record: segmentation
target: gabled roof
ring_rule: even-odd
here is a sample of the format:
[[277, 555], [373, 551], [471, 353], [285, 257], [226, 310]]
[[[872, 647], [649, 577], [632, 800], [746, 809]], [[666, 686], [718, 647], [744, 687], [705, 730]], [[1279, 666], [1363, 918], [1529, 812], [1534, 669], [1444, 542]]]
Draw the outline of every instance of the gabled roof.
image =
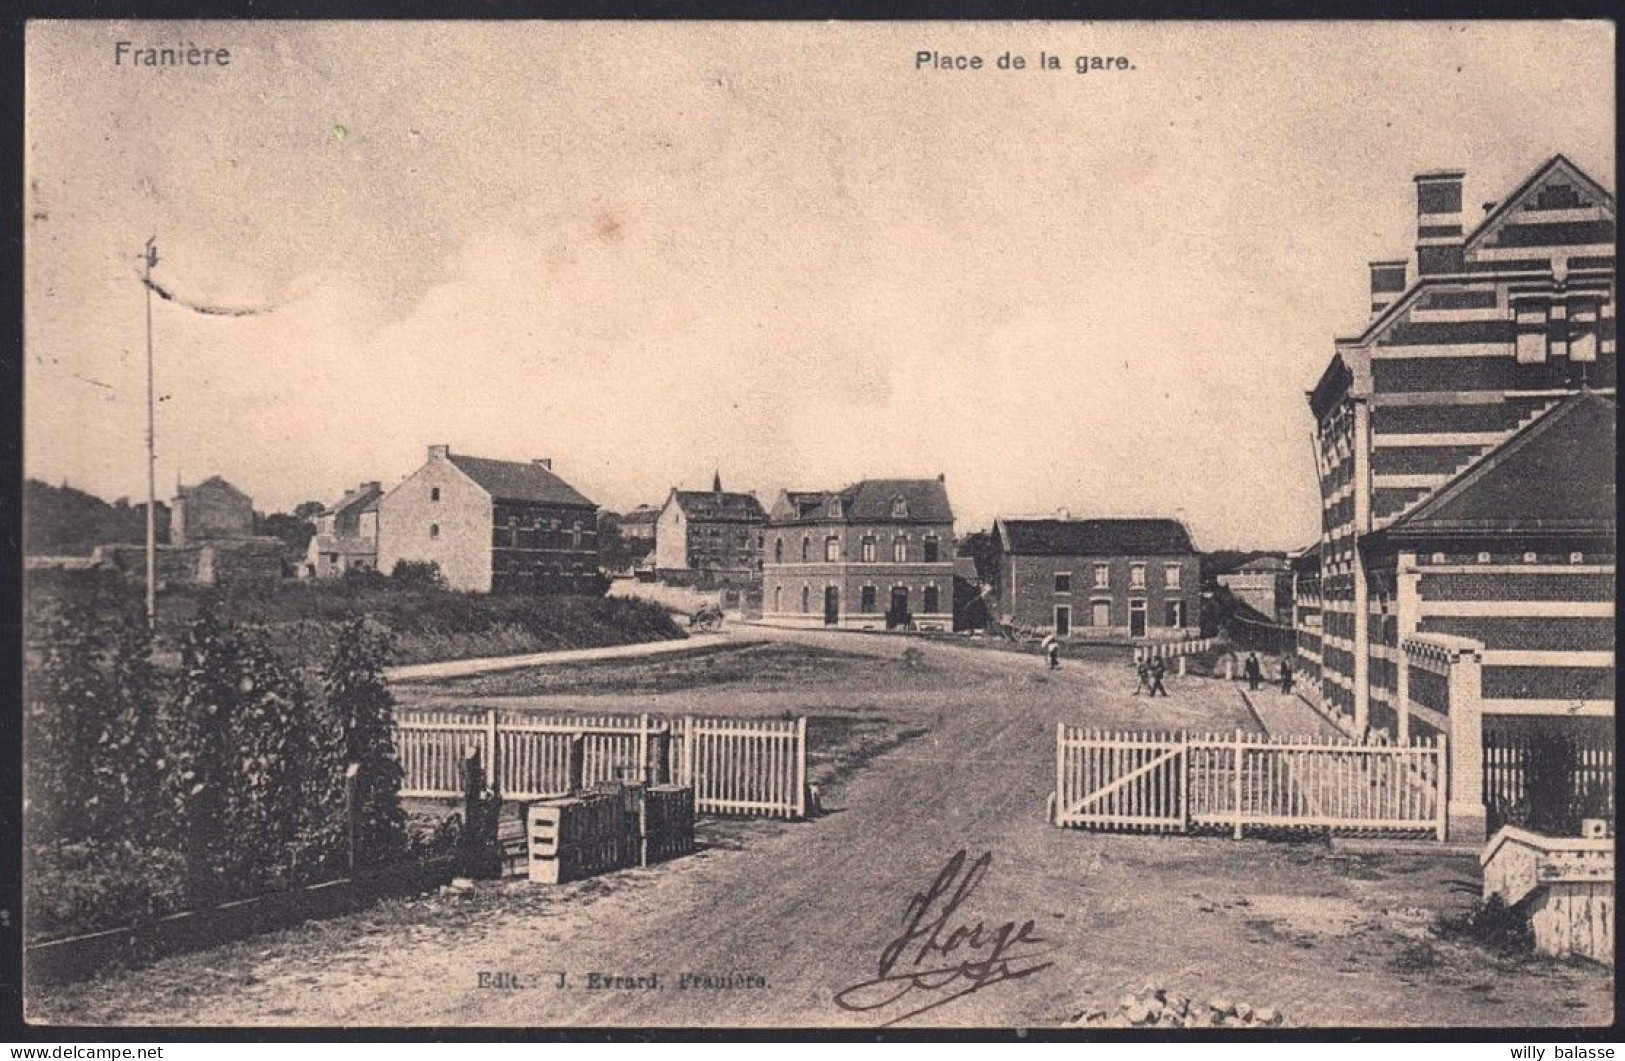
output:
[[1550, 532], [1613, 533], [1616, 523], [1615, 446], [1617, 410], [1613, 402], [1590, 391], [1580, 391], [1503, 442], [1382, 533], [1391, 538], [1467, 533]]
[[753, 494], [710, 491], [692, 491], [672, 490], [671, 500], [692, 519], [728, 522], [763, 522], [767, 515], [760, 502]]
[[248, 500], [248, 495], [219, 475], [215, 475], [195, 485], [185, 485], [177, 484], [176, 497], [184, 498], [201, 491], [224, 491]]
[[1044, 556], [1139, 556], [1188, 555], [1196, 552], [1184, 524], [1172, 519], [999, 519], [997, 526], [1001, 548], [1010, 554]]
[[357, 515], [376, 510], [378, 500], [384, 493], [380, 483], [367, 483], [355, 490], [347, 491], [341, 499], [322, 514], [329, 516], [338, 516], [351, 512]]
[[1616, 208], [1614, 197], [1601, 185], [1559, 152], [1540, 166], [1511, 193], [1500, 201], [1465, 238], [1464, 246], [1472, 247], [1500, 225], [1511, 213], [1522, 205], [1523, 201], [1551, 176], [1559, 174], [1586, 188], [1603, 208], [1612, 213]]
[[645, 505], [640, 505], [618, 518], [621, 525], [649, 523], [651, 524], [657, 522], [661, 512], [661, 508]]
[[[833, 492], [799, 491], [783, 491], [782, 499], [789, 511], [778, 517], [785, 521], [805, 520], [884, 523], [889, 522], [952, 522], [954, 518], [943, 478], [933, 479], [881, 479], [863, 480]], [[839, 501], [839, 515], [835, 515], [835, 503]]]
[[1238, 571], [1246, 573], [1275, 573], [1287, 571], [1289, 567], [1288, 562], [1281, 557], [1266, 555], [1246, 562], [1239, 566]]
[[533, 502], [592, 508], [597, 506], [541, 463], [496, 460], [451, 453], [446, 459], [498, 501]]

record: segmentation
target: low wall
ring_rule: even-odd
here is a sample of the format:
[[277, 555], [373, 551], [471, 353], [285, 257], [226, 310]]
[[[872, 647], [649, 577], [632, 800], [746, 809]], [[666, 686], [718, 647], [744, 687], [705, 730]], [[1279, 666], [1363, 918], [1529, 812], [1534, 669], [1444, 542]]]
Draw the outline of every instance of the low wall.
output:
[[1614, 840], [1571, 837], [1551, 837], [1510, 826], [1500, 829], [1487, 844], [1481, 857], [1484, 898], [1496, 897], [1528, 918], [1538, 951], [1556, 957], [1579, 956], [1611, 965], [1614, 954]]

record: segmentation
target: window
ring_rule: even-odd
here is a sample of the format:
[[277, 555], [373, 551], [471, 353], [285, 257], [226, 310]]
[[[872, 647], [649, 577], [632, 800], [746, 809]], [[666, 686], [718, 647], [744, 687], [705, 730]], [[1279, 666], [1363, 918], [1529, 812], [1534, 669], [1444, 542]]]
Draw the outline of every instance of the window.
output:
[[839, 536], [831, 535], [826, 538], [825, 544], [824, 557], [826, 562], [836, 562], [840, 560], [840, 540]]
[[1578, 564], [1583, 563], [1584, 559], [1583, 553], [1579, 552], [1573, 552], [1569, 554], [1569, 562], [1572, 564]]
[[1109, 588], [1110, 581], [1109, 576], [1109, 564], [1098, 563], [1093, 566], [1093, 584], [1095, 588]]
[[776, 538], [774, 549], [774, 563], [783, 563], [784, 545], [782, 538]]
[[871, 535], [865, 535], [861, 541], [861, 558], [863, 562], [870, 563], [877, 561], [877, 554], [876, 539]]
[[1069, 572], [1059, 572], [1054, 574], [1054, 591], [1057, 593], [1071, 593], [1071, 577]]
[[928, 614], [934, 614], [939, 612], [939, 592], [936, 585], [932, 584], [925, 587], [923, 594], [923, 611]]
[[1524, 552], [1522, 555], [1523, 562], [1532, 564], [1537, 562], [1539, 556], [1534, 552]]
[[803, 563], [810, 562], [811, 552], [810, 537], [804, 537], [801, 544], [801, 559]]
[[1479, 552], [1477, 555], [1477, 563], [1486, 564], [1491, 562], [1491, 554], [1488, 552]]
[[441, 489], [437, 486], [430, 489], [430, 500], [433, 502], [439, 502], [441, 495]]
[[429, 534], [430, 538], [439, 538], [440, 529], [438, 524], [431, 523], [429, 527]]
[[1431, 556], [1431, 562], [1437, 564], [1442, 564], [1446, 562], [1446, 557], [1444, 553], [1440, 552], [1434, 552]]
[[582, 537], [583, 529], [581, 521], [577, 521], [573, 524], [571, 540], [571, 548], [577, 550], [582, 549]]
[[802, 613], [808, 613], [810, 610], [810, 588], [804, 585], [801, 590], [801, 594], [800, 609]]
[[908, 517], [909, 511], [907, 502], [903, 497], [898, 496], [893, 499], [891, 506], [891, 513], [893, 518], [903, 519]]
[[1165, 586], [1178, 588], [1181, 583], [1181, 566], [1178, 562], [1165, 563]]
[[923, 562], [932, 563], [938, 562], [938, 540], [934, 537], [926, 537], [923, 542]]
[[1130, 571], [1131, 575], [1130, 582], [1131, 588], [1145, 588], [1146, 565], [1143, 563], [1136, 563], [1131, 565]]
[[900, 563], [906, 562], [907, 558], [907, 537], [899, 536], [894, 538], [893, 547], [893, 562]]
[[873, 613], [876, 609], [876, 587], [869, 585], [861, 587], [860, 594], [860, 610], [865, 613]]
[[1185, 602], [1181, 600], [1171, 600], [1166, 603], [1166, 626], [1173, 628], [1181, 628], [1185, 626]]
[[1110, 603], [1106, 601], [1093, 601], [1091, 605], [1092, 612], [1091, 617], [1091, 625], [1100, 628], [1110, 627]]
[[1520, 363], [1541, 363], [1546, 360], [1548, 342], [1547, 305], [1526, 301], [1515, 305], [1516, 339], [1516, 360]]
[[828, 508], [829, 516], [837, 519], [842, 518], [843, 512], [841, 499], [837, 497], [830, 500]]
[[776, 614], [781, 611], [782, 597], [782, 587], [776, 585], [773, 590], [773, 610]]

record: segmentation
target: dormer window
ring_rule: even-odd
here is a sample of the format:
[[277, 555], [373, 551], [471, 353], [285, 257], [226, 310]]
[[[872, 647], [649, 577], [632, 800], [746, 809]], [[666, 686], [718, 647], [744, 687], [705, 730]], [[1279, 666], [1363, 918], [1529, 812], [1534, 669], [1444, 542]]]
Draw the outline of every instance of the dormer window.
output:
[[907, 519], [909, 514], [907, 500], [900, 496], [896, 496], [892, 501], [891, 506], [891, 514], [892, 518], [901, 519]]
[[830, 500], [828, 506], [829, 517], [838, 519], [843, 517], [842, 501], [838, 496]]

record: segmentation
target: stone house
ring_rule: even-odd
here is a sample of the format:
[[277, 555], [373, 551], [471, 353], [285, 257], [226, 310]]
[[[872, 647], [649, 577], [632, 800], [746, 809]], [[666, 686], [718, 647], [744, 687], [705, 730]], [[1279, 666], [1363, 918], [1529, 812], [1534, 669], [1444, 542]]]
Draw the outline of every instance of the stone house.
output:
[[777, 625], [830, 626], [857, 629], [892, 629], [911, 625], [921, 629], [952, 629], [955, 570], [953, 516], [943, 476], [935, 479], [868, 479], [835, 491], [781, 491], [770, 510], [763, 556], [763, 621]]
[[995, 522], [994, 534], [997, 547], [995, 609], [1002, 622], [1049, 631], [1061, 636], [1110, 639], [1179, 638], [1200, 633], [1200, 559], [1183, 524], [1171, 519], [1000, 519]]
[[516, 462], [453, 454], [447, 445], [431, 445], [425, 464], [377, 501], [378, 568], [388, 575], [399, 561], [434, 562], [448, 587], [475, 592], [584, 592], [596, 585], [598, 576], [597, 506], [552, 471], [550, 459]]
[[254, 512], [251, 498], [220, 476], [213, 476], [194, 486], [178, 485], [171, 509], [170, 545], [180, 547], [211, 541], [254, 538]]
[[304, 574], [308, 577], [325, 578], [342, 576], [347, 571], [375, 570], [377, 566], [378, 521], [377, 504], [383, 493], [380, 481], [361, 483], [355, 490], [349, 491], [335, 504], [316, 517], [316, 530], [307, 549]]
[[1285, 559], [1266, 555], [1244, 563], [1235, 571], [1218, 575], [1216, 581], [1236, 598], [1261, 614], [1278, 622], [1286, 620], [1290, 616], [1292, 596], [1290, 567]]

